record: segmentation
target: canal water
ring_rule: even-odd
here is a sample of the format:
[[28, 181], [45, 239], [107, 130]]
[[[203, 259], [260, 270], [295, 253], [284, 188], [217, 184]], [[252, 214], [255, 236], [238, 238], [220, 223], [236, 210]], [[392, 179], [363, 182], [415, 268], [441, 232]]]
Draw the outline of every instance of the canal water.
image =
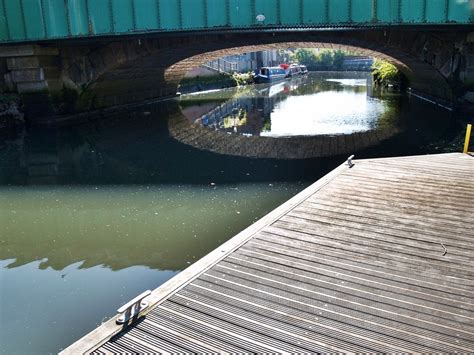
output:
[[[247, 158], [234, 139], [253, 139], [254, 151], [258, 150], [259, 139], [277, 139], [282, 150], [291, 138], [341, 137], [356, 134], [364, 139], [366, 133], [381, 130], [390, 134], [381, 135], [352, 152], [359, 158], [430, 153], [439, 148], [430, 143], [451, 138], [455, 131], [454, 119], [449, 112], [419, 100], [389, 92], [381, 94], [374, 92], [365, 74], [324, 73], [276, 84], [223, 90], [184, 96], [180, 100], [140, 105], [118, 113], [101, 113], [50, 126], [32, 126], [16, 132], [4, 133], [0, 140], [0, 351], [5, 354], [41, 354], [56, 353], [111, 317], [119, 306], [145, 290], [157, 287], [344, 161], [347, 155], [339, 155], [337, 150], [328, 150], [326, 156], [302, 160], [295, 149], [293, 159], [273, 159], [257, 154]], [[198, 131], [201, 137], [191, 140], [179, 134], [181, 128], [188, 135]], [[219, 134], [220, 149], [213, 147], [218, 141], [213, 134]]]

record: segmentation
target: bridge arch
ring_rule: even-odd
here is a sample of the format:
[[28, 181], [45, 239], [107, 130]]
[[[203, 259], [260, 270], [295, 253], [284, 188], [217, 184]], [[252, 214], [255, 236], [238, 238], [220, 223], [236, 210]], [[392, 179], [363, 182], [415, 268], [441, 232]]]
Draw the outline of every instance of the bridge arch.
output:
[[[90, 52], [86, 61], [94, 62], [94, 58], [101, 58], [100, 62], [92, 65], [94, 69], [86, 79], [82, 78], [82, 87], [87, 87], [85, 97], [90, 100], [91, 108], [99, 108], [148, 99], [175, 95], [180, 82], [188, 71], [206, 62], [228, 55], [272, 49], [301, 48], [325, 48], [342, 49], [385, 60], [395, 65], [406, 75], [412, 88], [428, 95], [450, 101], [454, 98], [449, 83], [439, 69], [440, 64], [448, 60], [451, 53], [444, 45], [443, 41], [420, 31], [415, 32], [390, 30], [380, 31], [379, 30], [363, 31], [300, 33], [283, 34], [279, 33], [232, 34], [226, 35], [193, 36], [178, 40], [166, 39], [166, 43], [157, 39], [148, 39], [109, 44], [99, 49], [100, 53]], [[433, 58], [430, 51], [436, 52]]]

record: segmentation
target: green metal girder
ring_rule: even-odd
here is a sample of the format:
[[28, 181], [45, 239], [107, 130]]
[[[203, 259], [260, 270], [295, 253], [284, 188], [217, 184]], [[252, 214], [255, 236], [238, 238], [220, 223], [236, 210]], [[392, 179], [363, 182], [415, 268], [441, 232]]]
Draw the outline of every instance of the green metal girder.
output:
[[[170, 32], [187, 30], [246, 29], [272, 27], [291, 28], [295, 27], [360, 26], [434, 25], [474, 24], [474, 0], [0, 0], [0, 42], [17, 42], [108, 35], [138, 34], [152, 32]], [[264, 21], [257, 21], [257, 15], [264, 15]]]

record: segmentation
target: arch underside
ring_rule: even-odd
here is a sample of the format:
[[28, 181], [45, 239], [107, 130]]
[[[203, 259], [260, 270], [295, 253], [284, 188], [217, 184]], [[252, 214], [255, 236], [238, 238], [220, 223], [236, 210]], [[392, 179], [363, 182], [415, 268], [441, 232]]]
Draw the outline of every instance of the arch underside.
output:
[[329, 34], [319, 32], [315, 34], [297, 33], [282, 35], [278, 34], [232, 35], [221, 35], [201, 37], [193, 37], [175, 44], [171, 41], [167, 47], [155, 40], [141, 42], [138, 48], [135, 42], [132, 49], [121, 47], [121, 51], [128, 51], [121, 61], [109, 63], [89, 86], [89, 95], [94, 97], [94, 108], [106, 107], [143, 100], [175, 95], [180, 81], [187, 72], [209, 61], [225, 56], [265, 50], [295, 48], [328, 48], [345, 50], [385, 60], [397, 66], [408, 78], [410, 86], [417, 91], [450, 101], [452, 97], [452, 91], [445, 78], [436, 67], [428, 63], [425, 57], [427, 43], [433, 45], [434, 40], [429, 41], [426, 34], [420, 37], [420, 33], [402, 32], [389, 33], [382, 31], [360, 31]]

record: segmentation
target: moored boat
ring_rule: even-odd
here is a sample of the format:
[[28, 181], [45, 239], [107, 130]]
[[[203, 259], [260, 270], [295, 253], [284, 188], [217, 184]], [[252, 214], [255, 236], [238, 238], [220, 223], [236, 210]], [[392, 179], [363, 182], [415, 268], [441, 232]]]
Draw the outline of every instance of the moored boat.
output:
[[255, 83], [267, 83], [276, 81], [283, 80], [287, 77], [286, 73], [284, 69], [280, 67], [262, 67], [255, 76], [254, 79]]

